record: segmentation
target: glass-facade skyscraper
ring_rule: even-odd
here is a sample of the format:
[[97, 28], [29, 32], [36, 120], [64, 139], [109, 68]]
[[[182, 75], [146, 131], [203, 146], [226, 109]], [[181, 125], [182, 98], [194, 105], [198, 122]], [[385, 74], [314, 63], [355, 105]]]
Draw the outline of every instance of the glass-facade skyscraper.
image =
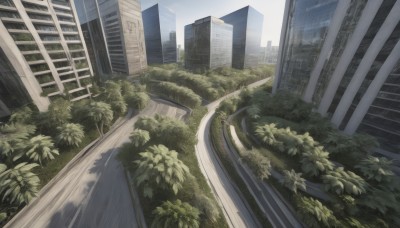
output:
[[233, 48], [232, 67], [239, 69], [254, 67], [258, 65], [261, 57], [261, 40], [263, 21], [263, 15], [250, 6], [247, 6], [220, 18], [226, 23], [233, 25]]
[[172, 11], [165, 7], [159, 4], [157, 4], [143, 11], [142, 10], [142, 14], [144, 29], [146, 47], [147, 59], [147, 64], [158, 64], [173, 63], [177, 62], [177, 55], [176, 32], [176, 16]]
[[89, 50], [91, 59], [92, 59], [96, 74], [100, 76], [102, 81], [111, 78], [111, 74], [135, 75], [141, 72], [147, 67], [146, 52], [140, 2], [139, 0], [75, 0], [77, 11]]
[[185, 66], [187, 69], [196, 70], [214, 69], [220, 67], [231, 67], [232, 61], [232, 44], [233, 26], [225, 23], [220, 19], [210, 16], [205, 18], [197, 20], [192, 24], [185, 26]]
[[280, 49], [273, 91], [286, 90], [303, 97], [305, 101], [314, 103], [321, 114], [329, 117], [334, 125], [348, 134], [356, 132], [366, 132], [378, 138], [383, 148], [392, 151], [400, 149], [400, 16], [400, 1], [392, 0], [384, 0], [370, 1], [364, 0], [354, 1], [332, 0], [287, 0], [283, 25], [282, 29]]

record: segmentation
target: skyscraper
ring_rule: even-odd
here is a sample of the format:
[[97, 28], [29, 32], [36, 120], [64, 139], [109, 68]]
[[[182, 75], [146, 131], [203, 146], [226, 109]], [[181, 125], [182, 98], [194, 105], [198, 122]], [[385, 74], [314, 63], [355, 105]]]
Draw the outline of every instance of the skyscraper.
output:
[[248, 6], [243, 8], [229, 14], [221, 18], [225, 23], [233, 25], [233, 38], [232, 67], [239, 69], [241, 69], [258, 66], [260, 58], [261, 40], [263, 19], [263, 15], [250, 6]]
[[157, 4], [143, 11], [142, 14], [144, 29], [146, 47], [147, 59], [147, 64], [158, 64], [173, 63], [177, 62], [177, 55], [176, 32], [176, 17], [174, 13], [167, 8], [160, 5], [161, 4]]
[[133, 75], [139, 73], [147, 67], [145, 44], [140, 2], [139, 0], [111, 0], [107, 1], [101, 0], [75, 0], [81, 25], [84, 32], [91, 58], [94, 63], [95, 72], [104, 80], [109, 79], [113, 73], [118, 73], [128, 75]]
[[202, 70], [207, 69], [214, 69], [220, 67], [231, 67], [232, 61], [232, 33], [233, 29], [232, 25], [226, 24], [220, 19], [211, 16], [197, 20], [192, 24], [185, 26], [185, 67], [189, 69], [198, 69]]
[[377, 137], [384, 148], [397, 150], [400, 146], [400, 13], [400, 1], [392, 0], [361, 1], [325, 0], [287, 0], [281, 38], [281, 42], [275, 81], [273, 90], [288, 90], [303, 97], [305, 101], [314, 103], [321, 114], [330, 117], [333, 124], [348, 134], [352, 134], [357, 131], [369, 133]]
[[73, 101], [89, 97], [91, 84], [92, 71], [82, 32], [80, 28], [73, 1], [63, 0], [52, 1], [48, 0], [40, 1], [2, 0], [0, 6], [0, 99], [5, 106], [12, 108], [32, 102], [42, 111], [46, 111], [51, 100], [63, 94], [69, 97]]

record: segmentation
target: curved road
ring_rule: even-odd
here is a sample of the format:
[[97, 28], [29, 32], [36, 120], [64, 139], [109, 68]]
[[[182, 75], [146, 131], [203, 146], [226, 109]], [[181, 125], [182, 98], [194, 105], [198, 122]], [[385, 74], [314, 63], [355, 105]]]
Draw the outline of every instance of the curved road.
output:
[[149, 104], [139, 115], [129, 119], [125, 118], [122, 125], [116, 126], [112, 133], [106, 135], [88, 151], [82, 156], [73, 161], [69, 170], [64, 170], [50, 183], [42, 189], [37, 198], [17, 214], [6, 226], [22, 228], [29, 227], [36, 227], [40, 228], [45, 227], [55, 228], [72, 227], [102, 227], [106, 228], [127, 227], [139, 227], [136, 218], [122, 164], [116, 158], [116, 153], [121, 145], [129, 141], [129, 136], [134, 124], [139, 116], [152, 116], [157, 113], [180, 119], [186, 114], [185, 110], [157, 101], [151, 101]]
[[[213, 152], [209, 137], [211, 118], [219, 104], [225, 99], [234, 95], [238, 95], [241, 91], [236, 91], [221, 98], [207, 105], [208, 111], [207, 115], [202, 119], [197, 133], [198, 143], [196, 146], [196, 155], [199, 162], [199, 166], [217, 198], [223, 208], [224, 214], [230, 227], [236, 227], [240, 228], [245, 227], [260, 227], [262, 226], [253, 215], [253, 212], [248, 208], [238, 192], [221, 165], [218, 161], [218, 159]], [[269, 80], [269, 78], [257, 82], [250, 85], [249, 88], [260, 86]]]

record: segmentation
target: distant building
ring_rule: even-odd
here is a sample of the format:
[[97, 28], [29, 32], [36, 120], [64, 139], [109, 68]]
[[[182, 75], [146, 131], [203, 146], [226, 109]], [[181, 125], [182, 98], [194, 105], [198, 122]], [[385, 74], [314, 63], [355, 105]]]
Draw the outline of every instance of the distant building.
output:
[[311, 1], [287, 0], [286, 5], [281, 37], [279, 54], [273, 91], [286, 90], [303, 97], [305, 101], [314, 103], [319, 113], [330, 118], [332, 123], [347, 134], [352, 134], [356, 132], [366, 132], [378, 138], [382, 146], [388, 150], [399, 151], [400, 145], [400, 1], [393, 0], [377, 1], [357, 1], [319, 0]]
[[276, 64], [278, 56], [279, 48], [278, 46], [272, 46], [272, 41], [268, 41], [267, 44], [267, 45], [263, 50], [263, 57], [261, 63], [266, 64]]
[[220, 18], [226, 23], [233, 25], [233, 50], [232, 67], [239, 69], [254, 67], [259, 64], [259, 57], [261, 40], [263, 19], [263, 15], [250, 6], [247, 6]]
[[139, 0], [75, 0], [77, 11], [85, 37], [96, 74], [100, 76], [101, 80], [106, 80], [110, 78], [112, 74], [134, 75], [143, 71], [147, 67], [146, 52], [140, 2]]
[[232, 61], [232, 36], [233, 26], [225, 23], [220, 19], [210, 16], [205, 18], [197, 20], [192, 24], [185, 26], [185, 67], [192, 70], [199, 69], [214, 69], [220, 67], [231, 67]]
[[161, 4], [157, 4], [143, 11], [142, 14], [144, 29], [147, 58], [147, 64], [158, 64], [173, 63], [177, 62], [177, 55], [176, 32], [176, 17], [174, 13], [167, 8], [160, 5]]
[[0, 103], [1, 113], [7, 113], [7, 109], [12, 109], [33, 102], [40, 111], [46, 111], [50, 101], [62, 95], [66, 95], [73, 101], [90, 97], [91, 78], [93, 74], [82, 32], [79, 26], [79, 21], [76, 15], [74, 1], [54, 1], [46, 0], [42, 1], [2, 0], [0, 4]]

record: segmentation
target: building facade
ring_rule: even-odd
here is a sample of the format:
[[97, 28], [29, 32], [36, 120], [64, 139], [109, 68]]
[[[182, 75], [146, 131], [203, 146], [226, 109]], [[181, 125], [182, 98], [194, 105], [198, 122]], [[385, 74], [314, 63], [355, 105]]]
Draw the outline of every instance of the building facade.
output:
[[73, 101], [83, 99], [91, 96], [90, 89], [93, 74], [82, 32], [80, 28], [73, 1], [63, 0], [26, 1], [22, 0], [2, 0], [0, 5], [0, 98], [2, 105], [11, 108], [33, 102], [40, 111], [46, 111], [50, 101], [62, 95], [67, 97]]
[[348, 134], [352, 134], [356, 132], [366, 132], [378, 138], [382, 147], [391, 150], [398, 150], [400, 146], [400, 15], [400, 0], [378, 0], [374, 1], [362, 0], [357, 1], [335, 0], [287, 0], [286, 5], [281, 37], [281, 42], [273, 91], [282, 90], [288, 90], [302, 97], [305, 101], [314, 103], [320, 114], [329, 117], [334, 125]]
[[223, 67], [231, 67], [232, 61], [232, 44], [233, 26], [225, 23], [221, 20], [212, 16], [197, 20], [192, 24], [185, 26], [185, 68], [193, 70], [200, 69], [198, 70], [213, 69]]
[[233, 48], [232, 67], [240, 69], [255, 67], [259, 64], [260, 58], [261, 41], [263, 21], [263, 15], [250, 6], [247, 6], [220, 18], [226, 23], [233, 25]]
[[262, 55], [261, 63], [264, 64], [276, 64], [277, 62], [278, 54], [279, 50], [279, 46], [272, 46], [272, 41], [268, 41], [266, 47], [262, 49], [262, 52], [261, 57]]
[[157, 4], [143, 11], [142, 14], [144, 29], [147, 58], [147, 64], [156, 64], [177, 63], [177, 55], [176, 32], [176, 17], [174, 13], [169, 9], [158, 4]]
[[134, 75], [143, 71], [147, 66], [145, 43], [140, 2], [139, 0], [75, 0], [76, 8], [85, 37], [90, 55], [96, 74], [103, 81], [111, 78], [113, 74]]

